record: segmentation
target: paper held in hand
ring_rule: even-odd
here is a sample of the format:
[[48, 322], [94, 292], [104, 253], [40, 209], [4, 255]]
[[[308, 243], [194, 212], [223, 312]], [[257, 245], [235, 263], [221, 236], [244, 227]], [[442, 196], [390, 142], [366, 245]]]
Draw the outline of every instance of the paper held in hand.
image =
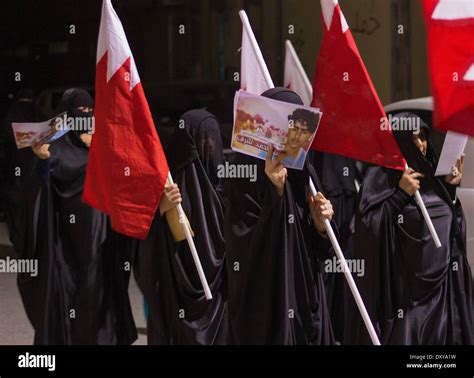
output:
[[442, 176], [449, 175], [454, 167], [456, 167], [457, 161], [463, 153], [466, 147], [468, 140], [468, 136], [449, 131], [446, 135], [436, 170], [436, 176]]
[[317, 109], [301, 105], [296, 105], [259, 96], [241, 90], [236, 93], [234, 100], [234, 122], [231, 145], [233, 150], [264, 160], [271, 144], [273, 145], [278, 154], [283, 152], [286, 156], [282, 163], [286, 168], [302, 169], [309, 149], [316, 134], [322, 113]]
[[47, 143], [51, 143], [58, 139], [67, 133], [71, 129], [66, 125], [65, 118], [66, 112], [65, 112], [44, 122], [20, 123], [12, 123], [12, 127], [15, 140], [18, 149], [29, 147], [35, 142]]

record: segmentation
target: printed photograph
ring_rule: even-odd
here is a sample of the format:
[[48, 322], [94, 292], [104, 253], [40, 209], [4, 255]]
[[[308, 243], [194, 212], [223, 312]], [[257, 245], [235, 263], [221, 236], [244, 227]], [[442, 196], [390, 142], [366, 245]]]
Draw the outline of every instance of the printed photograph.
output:
[[234, 111], [234, 127], [233, 127], [231, 148], [235, 151], [265, 160], [271, 144], [275, 149], [275, 154], [284, 156], [282, 162], [285, 167], [297, 169], [303, 169], [307, 154], [315, 137], [321, 114], [317, 109], [298, 106], [250, 94], [240, 90], [236, 95], [234, 102], [236, 107]]

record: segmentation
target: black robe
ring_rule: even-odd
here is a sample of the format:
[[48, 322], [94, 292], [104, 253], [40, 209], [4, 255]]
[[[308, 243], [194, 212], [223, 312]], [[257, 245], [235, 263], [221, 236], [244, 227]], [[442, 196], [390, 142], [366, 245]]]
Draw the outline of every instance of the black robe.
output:
[[207, 112], [195, 109], [184, 114], [181, 118], [184, 122], [184, 128], [177, 127], [166, 153], [174, 180], [180, 189], [183, 201], [182, 205], [194, 233], [194, 242], [213, 297], [212, 301], [206, 299], [187, 241], [175, 242], [170, 230], [165, 216], [157, 212], [147, 239], [139, 242], [134, 264], [134, 274], [149, 306], [148, 326], [148, 344], [186, 345], [214, 345], [227, 343], [227, 284], [226, 280], [223, 227], [224, 207], [222, 199], [219, 193], [220, 183], [217, 174], [218, 165], [223, 163], [223, 152], [219, 126], [214, 116]]
[[255, 159], [238, 155], [229, 163], [234, 164], [257, 164], [257, 183], [250, 182], [248, 178], [240, 179], [229, 179], [227, 184], [226, 231], [226, 246], [227, 268], [229, 280], [229, 320], [232, 344], [312, 345], [334, 344], [324, 286], [321, 261], [329, 256], [330, 242], [320, 236], [314, 229], [306, 200], [309, 174], [318, 187], [319, 182], [311, 166], [307, 165], [304, 171], [293, 181], [291, 176], [285, 186], [284, 194], [281, 198], [265, 175], [264, 163]]
[[35, 105], [33, 95], [28, 93], [19, 94], [20, 98], [13, 104], [7, 115], [0, 134], [1, 144], [3, 148], [0, 152], [1, 176], [1, 189], [0, 193], [5, 203], [6, 220], [9, 231], [9, 236], [15, 250], [18, 250], [21, 246], [22, 240], [28, 236], [23, 233], [21, 225], [23, 215], [21, 206], [24, 199], [24, 191], [25, 185], [32, 172], [36, 159], [36, 157], [30, 148], [17, 149], [12, 129], [11, 122], [36, 122], [36, 116]]
[[[256, 183], [246, 178], [228, 178], [226, 185], [226, 211], [225, 228], [226, 254], [229, 288], [229, 324], [232, 344], [314, 345], [333, 344], [334, 340], [324, 288], [321, 260], [329, 256], [330, 242], [318, 234], [313, 225], [307, 202], [307, 196], [310, 176], [318, 189], [321, 186], [312, 165], [307, 162], [303, 171], [290, 169], [283, 196], [279, 196], [264, 171], [265, 163], [261, 160], [238, 154], [232, 157], [231, 164], [240, 165], [257, 165]], [[297, 94], [285, 88], [274, 88], [261, 95], [281, 101], [303, 104]]]
[[[314, 168], [321, 181], [325, 196], [330, 200], [334, 210], [333, 220], [337, 227], [339, 234], [339, 241], [344, 257], [348, 260], [352, 258], [353, 229], [357, 195], [357, 189], [355, 181], [362, 181], [355, 161], [349, 158], [334, 154], [315, 152], [313, 156]], [[330, 310], [332, 324], [336, 340], [341, 343], [345, 344], [345, 328], [347, 324], [346, 317], [351, 308], [351, 304], [353, 300], [347, 281], [342, 272], [328, 272], [324, 271], [324, 279], [328, 303]], [[329, 257], [331, 264], [334, 256]]]
[[[406, 133], [395, 134], [409, 166], [425, 175], [421, 180], [420, 192], [443, 246], [436, 248], [415, 200], [398, 187], [401, 172], [379, 167], [373, 167], [369, 169], [362, 185], [361, 196], [356, 217], [354, 248], [354, 257], [365, 260], [365, 276], [356, 280], [382, 344], [436, 344], [473, 344], [473, 315], [471, 282], [472, 278], [466, 255], [466, 226], [461, 204], [455, 197], [455, 188], [433, 174], [437, 161], [430, 145], [425, 159]], [[370, 343], [368, 336], [358, 313], [353, 320], [352, 343]]]
[[18, 284], [27, 315], [35, 330], [34, 344], [130, 344], [137, 338], [128, 296], [128, 285], [130, 260], [120, 236], [112, 233], [105, 215], [83, 203], [81, 199], [85, 177], [88, 149], [75, 132], [71, 131], [50, 146], [51, 159], [37, 161], [36, 172], [31, 175], [24, 207], [23, 227], [27, 236], [22, 242], [20, 252], [21, 258], [38, 259], [38, 275], [33, 277], [25, 273], [18, 275]]

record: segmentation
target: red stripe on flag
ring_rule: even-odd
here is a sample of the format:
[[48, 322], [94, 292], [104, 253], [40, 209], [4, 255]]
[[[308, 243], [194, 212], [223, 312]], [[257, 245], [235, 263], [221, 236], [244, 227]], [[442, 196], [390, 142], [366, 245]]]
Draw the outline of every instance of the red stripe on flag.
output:
[[385, 129], [381, 126], [386, 117], [384, 110], [350, 31], [343, 32], [341, 25], [341, 10], [337, 4], [333, 14], [330, 30], [324, 30], [324, 35], [317, 62], [313, 83], [313, 97], [312, 106], [322, 109], [323, 115], [312, 147], [318, 151], [338, 154], [351, 158], [399, 170], [404, 170], [405, 162], [398, 145], [391, 131]]
[[142, 239], [146, 237], [158, 207], [169, 169], [140, 81], [131, 91], [129, 78], [130, 69], [130, 57], [114, 74], [108, 83], [106, 79], [108, 53], [97, 63], [96, 80], [95, 119], [95, 131], [90, 149], [83, 201], [109, 215], [111, 219], [113, 229], [126, 235]]

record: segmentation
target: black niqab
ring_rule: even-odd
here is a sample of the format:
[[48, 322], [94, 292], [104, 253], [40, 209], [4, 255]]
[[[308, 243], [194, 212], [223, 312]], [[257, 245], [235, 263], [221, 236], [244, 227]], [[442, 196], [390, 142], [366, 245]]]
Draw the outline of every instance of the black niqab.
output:
[[[471, 273], [466, 254], [465, 220], [460, 202], [455, 199], [455, 189], [441, 178], [434, 177], [436, 158], [429, 142], [425, 157], [412, 141], [412, 131], [395, 131], [394, 133], [409, 166], [425, 175], [421, 180], [420, 194], [425, 204], [442, 243], [441, 248], [436, 248], [415, 200], [398, 187], [402, 172], [379, 167], [369, 168], [362, 186], [355, 224], [354, 257], [365, 261], [365, 276], [356, 278], [362, 296], [383, 344], [473, 344], [473, 333]], [[358, 316], [351, 328], [354, 343], [368, 342], [368, 336]]]
[[169, 166], [172, 171], [178, 171], [193, 161], [199, 159], [201, 164], [215, 188], [219, 185], [219, 179], [217, 175], [218, 165], [224, 162], [223, 148], [220, 128], [216, 117], [212, 114], [204, 110], [192, 110], [183, 114], [180, 120], [180, 124], [173, 134], [167, 154], [169, 157]]
[[[248, 178], [230, 178], [226, 180], [226, 195], [227, 201], [225, 225], [227, 267], [229, 287], [229, 322], [232, 344], [268, 344], [287, 345], [330, 344], [334, 343], [319, 265], [319, 257], [325, 254], [329, 248], [326, 240], [319, 236], [313, 227], [306, 199], [309, 177], [320, 187], [316, 176], [310, 164], [302, 171], [290, 170], [283, 197], [279, 196], [264, 172], [265, 163], [261, 160], [240, 154], [230, 157], [230, 165], [256, 165], [257, 181], [252, 183]], [[274, 88], [261, 95], [301, 105], [302, 101], [295, 93], [285, 88]]]
[[[228, 343], [227, 318], [227, 287], [224, 254], [225, 247], [223, 234], [224, 204], [218, 190], [219, 180], [217, 173], [219, 166], [224, 162], [219, 124], [213, 115], [203, 110], [191, 110], [182, 116], [166, 152], [174, 182], [178, 185], [182, 196], [182, 205], [194, 233], [194, 240], [204, 272], [213, 296], [211, 301], [206, 300], [187, 241], [175, 242], [169, 229], [166, 218], [157, 212], [147, 240], [139, 242], [135, 265], [135, 275], [150, 309], [148, 321], [148, 344], [187, 345], [216, 345]], [[182, 311], [183, 317], [177, 316]]]
[[[51, 158], [37, 161], [36, 173], [32, 175], [27, 198], [24, 204], [26, 215], [25, 226], [29, 235], [22, 253], [24, 258], [34, 258], [38, 260], [38, 277], [32, 277], [27, 274], [18, 274], [18, 284], [27, 314], [35, 330], [35, 344], [131, 344], [137, 337], [127, 293], [129, 274], [124, 267], [129, 258], [120, 237], [111, 231], [106, 215], [81, 202], [88, 156], [88, 149], [75, 132], [69, 132], [50, 145]], [[92, 105], [90, 96], [84, 96], [84, 90], [67, 90], [58, 108], [73, 112], [76, 107]], [[68, 103], [71, 96], [75, 99], [73, 103]]]

